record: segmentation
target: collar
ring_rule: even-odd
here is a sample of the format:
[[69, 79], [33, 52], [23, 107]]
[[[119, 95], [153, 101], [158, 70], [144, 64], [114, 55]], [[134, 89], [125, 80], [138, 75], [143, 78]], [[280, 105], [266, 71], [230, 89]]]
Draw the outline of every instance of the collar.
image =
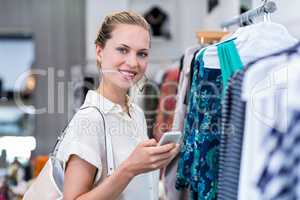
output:
[[[100, 109], [100, 110], [106, 114], [109, 113], [117, 113], [124, 112], [121, 106], [121, 105], [115, 103], [105, 97], [94, 90], [89, 90], [85, 98], [85, 100], [83, 106], [95, 106]], [[131, 99], [127, 94], [126, 96], [127, 105], [129, 108], [129, 110], [133, 108], [133, 103]]]

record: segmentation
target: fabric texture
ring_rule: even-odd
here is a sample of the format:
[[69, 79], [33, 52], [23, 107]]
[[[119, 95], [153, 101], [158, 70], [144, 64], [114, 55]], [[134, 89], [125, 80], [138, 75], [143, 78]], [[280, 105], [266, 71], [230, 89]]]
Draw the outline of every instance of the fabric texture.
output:
[[235, 41], [231, 40], [230, 41], [222, 43], [218, 45], [217, 46], [218, 55], [221, 71], [222, 72], [223, 86], [224, 91], [225, 91], [227, 87], [227, 83], [231, 76], [237, 71], [243, 68], [243, 64], [240, 57], [234, 42]]
[[[284, 88], [288, 92], [283, 95], [281, 95], [279, 112], [283, 114], [282, 110], [288, 110], [287, 129], [282, 128], [282, 118], [280, 114], [276, 119], [276, 122], [270, 132], [266, 134], [261, 145], [263, 150], [266, 151], [267, 155], [261, 175], [257, 179], [257, 186], [260, 192], [262, 198], [267, 200], [270, 199], [278, 200], [285, 199], [300, 199], [300, 173], [299, 169], [300, 165], [300, 150], [299, 146], [300, 140], [300, 103], [299, 105], [300, 91], [299, 85], [300, 77], [300, 57], [299, 50], [292, 52], [290, 48], [285, 54], [290, 55], [284, 64], [286, 66], [288, 78]], [[286, 95], [288, 95], [287, 101], [285, 101]]]
[[[243, 200], [250, 199], [261, 199], [260, 194], [255, 184], [257, 178], [260, 174], [265, 160], [267, 156], [265, 151], [263, 150], [262, 141], [266, 134], [274, 127], [275, 117], [279, 114], [278, 110], [280, 101], [278, 96], [281, 92], [285, 92], [285, 90], [279, 89], [282, 79], [288, 78], [283, 70], [287, 67], [283, 64], [287, 58], [286, 56], [277, 56], [264, 59], [250, 66], [245, 75], [242, 90], [242, 99], [246, 102], [245, 121], [244, 141], [243, 144], [242, 157], [239, 186], [239, 199]], [[286, 118], [287, 110], [283, 109], [280, 114], [282, 122], [286, 122]], [[272, 87], [270, 87], [270, 81], [276, 76], [277, 81], [272, 83]]]
[[195, 53], [200, 49], [200, 45], [196, 47], [192, 47], [186, 50], [183, 61], [183, 69], [181, 73], [180, 72], [180, 77], [177, 89], [177, 97], [176, 106], [173, 123], [172, 128], [172, 130], [181, 131], [183, 130], [184, 120], [186, 113], [187, 109], [187, 105], [185, 101], [187, 94], [189, 90], [189, 83], [191, 82], [190, 77], [191, 69], [193, 60], [195, 57]]
[[[185, 100], [186, 97], [189, 90], [190, 76], [191, 66], [194, 61], [195, 55], [200, 46], [195, 46], [197, 47], [192, 47], [186, 50], [182, 62], [182, 68], [177, 89], [177, 98], [175, 112], [172, 126], [172, 130], [179, 131], [183, 131], [184, 120], [186, 113], [187, 106]], [[166, 199], [169, 200], [188, 200], [188, 189], [180, 190], [176, 190], [175, 186], [176, 178], [176, 171], [177, 173], [179, 155], [178, 154], [166, 168], [165, 167], [163, 179]]]
[[183, 144], [181, 149], [178, 167], [176, 185], [177, 189], [187, 188], [190, 187], [190, 199], [207, 200], [217, 199], [218, 159], [220, 134], [221, 106], [221, 98], [222, 84], [221, 71], [218, 69], [208, 69], [204, 68], [203, 55], [204, 51], [201, 51], [197, 56], [193, 71], [192, 82], [188, 106], [187, 115], [185, 119]]
[[267, 200], [290, 200], [295, 199], [295, 200], [300, 198], [300, 175], [299, 171], [300, 163], [300, 147], [299, 149], [300, 141], [300, 112], [295, 112], [287, 132], [281, 132], [274, 127], [270, 132], [267, 137], [267, 143], [269, 144], [263, 143], [273, 147], [269, 149], [267, 158], [266, 163], [268, 163], [265, 167], [262, 174], [257, 183], [263, 198]]
[[184, 56], [182, 73], [181, 71], [177, 90], [177, 98], [175, 111], [173, 123], [172, 128], [172, 130], [181, 131], [183, 130], [184, 118], [186, 114], [187, 108], [187, 102], [185, 102], [186, 97], [188, 92], [190, 88], [191, 69], [193, 62], [194, 57], [195, 59], [195, 53], [200, 49], [200, 45], [196, 47], [192, 47], [186, 50]]
[[[288, 116], [288, 109], [281, 106], [280, 103], [288, 101], [290, 103], [293, 99], [291, 93], [287, 94], [286, 90], [283, 86], [290, 83], [292, 75], [297, 73], [287, 73], [291, 71], [290, 63], [288, 63], [290, 55], [298, 51], [300, 43], [270, 55], [261, 58], [247, 65], [248, 70], [245, 76], [242, 91], [242, 97], [246, 104], [246, 106], [244, 140], [242, 154], [242, 158], [239, 185], [239, 199], [243, 200], [250, 199], [262, 199], [261, 194], [259, 190], [256, 186], [257, 179], [261, 175], [264, 165], [264, 163], [268, 156], [267, 152], [264, 148], [263, 143], [263, 138], [269, 133], [276, 123], [276, 117], [280, 115], [280, 125], [276, 124], [278, 131], [286, 130], [288, 126], [287, 120]], [[290, 97], [286, 100], [287, 95]]]
[[[250, 62], [256, 61], [259, 58], [272, 54], [277, 51], [286, 49], [297, 43], [298, 39], [290, 35], [288, 31], [283, 25], [275, 23], [269, 22], [260, 22], [262, 23], [257, 23], [237, 29], [226, 41], [233, 40], [238, 50], [242, 63], [246, 66]], [[217, 45], [210, 45], [205, 53], [204, 59], [205, 67], [214, 68], [220, 68], [219, 58], [218, 60]]]
[[243, 78], [246, 70], [242, 70], [235, 73], [233, 77], [229, 80], [228, 85], [222, 104], [222, 124], [220, 144], [219, 166], [218, 191], [218, 200], [237, 200], [238, 196], [239, 175], [240, 171], [241, 158], [241, 154], [243, 142], [244, 125], [245, 109], [245, 103], [241, 99], [241, 94]]

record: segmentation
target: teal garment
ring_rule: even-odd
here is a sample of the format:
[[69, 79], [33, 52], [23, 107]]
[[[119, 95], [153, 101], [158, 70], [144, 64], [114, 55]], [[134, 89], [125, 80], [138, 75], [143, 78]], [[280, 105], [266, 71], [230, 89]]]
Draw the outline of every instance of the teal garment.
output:
[[[205, 68], [204, 57], [205, 49], [200, 52], [193, 60], [191, 66], [191, 88], [189, 94], [187, 113], [184, 121], [183, 140], [179, 157], [175, 186], [179, 190], [185, 188], [189, 188], [189, 200], [217, 200], [218, 186], [219, 156], [221, 117], [222, 112], [221, 105], [223, 87], [227, 86], [227, 82], [236, 71], [242, 68], [242, 64], [232, 39], [217, 45], [218, 53], [221, 69], [215, 68]], [[224, 85], [223, 80], [226, 81]]]
[[175, 185], [178, 190], [185, 188], [190, 188], [189, 200], [217, 200], [218, 165], [220, 138], [221, 106], [222, 78], [220, 69], [213, 69], [205, 68], [203, 58], [204, 50], [199, 53], [193, 61], [191, 66], [192, 82], [188, 103], [187, 114], [184, 123], [184, 136], [178, 163], [177, 175]]
[[239, 54], [235, 45], [234, 40], [230, 40], [225, 42], [224, 42], [217, 45], [217, 47], [218, 57], [222, 73], [223, 91], [225, 91], [227, 87], [227, 83], [230, 79], [233, 74], [239, 70], [243, 68], [243, 64], [240, 58]]

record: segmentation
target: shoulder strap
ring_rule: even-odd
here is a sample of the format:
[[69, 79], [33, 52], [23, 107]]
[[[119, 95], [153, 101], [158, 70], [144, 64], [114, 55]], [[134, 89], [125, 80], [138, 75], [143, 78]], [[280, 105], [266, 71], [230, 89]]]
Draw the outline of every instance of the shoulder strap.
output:
[[106, 130], [106, 124], [105, 119], [103, 114], [98, 107], [94, 106], [88, 106], [83, 108], [81, 109], [83, 109], [91, 107], [96, 109], [100, 114], [102, 118], [104, 123], [105, 141], [106, 158], [107, 166], [107, 171], [108, 169], [107, 175], [110, 176], [114, 171], [114, 157], [113, 152], [112, 141], [111, 134], [109, 134]]
[[[87, 108], [95, 108], [100, 114], [103, 120], [104, 124], [104, 130], [105, 142], [106, 160], [107, 168], [108, 172], [107, 173], [108, 176], [112, 175], [112, 174], [114, 170], [114, 158], [113, 153], [112, 140], [111, 136], [106, 130], [106, 124], [104, 116], [102, 112], [95, 106], [88, 106], [80, 108], [80, 110], [83, 110]], [[59, 136], [54, 146], [54, 149], [50, 155], [51, 156], [56, 157], [59, 147], [66, 133], [66, 129], [67, 129], [71, 121], [74, 117], [74, 115], [71, 120], [68, 123], [63, 130], [61, 134], [61, 136]]]

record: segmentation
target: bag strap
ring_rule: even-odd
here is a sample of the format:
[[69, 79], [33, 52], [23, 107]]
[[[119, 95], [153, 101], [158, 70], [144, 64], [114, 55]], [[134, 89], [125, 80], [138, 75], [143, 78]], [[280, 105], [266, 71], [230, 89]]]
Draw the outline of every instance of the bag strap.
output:
[[[113, 153], [112, 140], [111, 135], [107, 133], [106, 128], [106, 124], [104, 116], [100, 109], [95, 106], [87, 106], [79, 109], [79, 110], [83, 110], [87, 108], [95, 108], [100, 114], [103, 120], [104, 124], [104, 128], [105, 144], [106, 157], [107, 171], [108, 176], [112, 175], [112, 174], [114, 171], [114, 158]], [[66, 130], [74, 117], [74, 115], [72, 118], [67, 124], [63, 130], [61, 134], [58, 138], [55, 144], [53, 149], [54, 149], [50, 154], [50, 156], [56, 157], [59, 147], [64, 138], [66, 134]]]
[[100, 114], [102, 117], [104, 123], [105, 141], [106, 157], [107, 167], [107, 171], [108, 169], [107, 175], [110, 176], [113, 174], [114, 170], [114, 159], [112, 143], [112, 139], [111, 134], [109, 134], [106, 130], [106, 126], [105, 119], [103, 114], [98, 107], [94, 106], [87, 106], [82, 109], [92, 107], [96, 109]]

